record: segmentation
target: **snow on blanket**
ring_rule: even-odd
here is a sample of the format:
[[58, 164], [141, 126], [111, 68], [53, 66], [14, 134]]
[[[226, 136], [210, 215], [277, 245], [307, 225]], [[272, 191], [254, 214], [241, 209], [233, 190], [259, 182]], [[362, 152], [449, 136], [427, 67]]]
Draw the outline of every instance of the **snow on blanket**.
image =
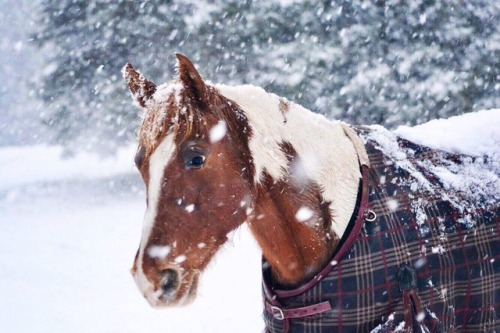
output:
[[453, 153], [457, 153], [475, 156], [490, 155], [500, 159], [500, 109], [492, 109], [470, 113], [445, 119], [438, 119], [430, 121], [424, 124], [412, 127], [405, 126], [401, 126], [395, 130], [396, 134], [402, 137], [419, 144], [425, 145], [431, 148], [447, 151]]
[[447, 119], [437, 119], [421, 125], [413, 127], [401, 126], [394, 133], [413, 142], [427, 146], [431, 148], [453, 153], [468, 155], [475, 158], [465, 159], [463, 165], [451, 166], [447, 169], [439, 168], [432, 170], [440, 179], [448, 190], [473, 191], [476, 196], [496, 201], [500, 200], [500, 109], [492, 109], [458, 116]]
[[440, 179], [446, 189], [452, 191], [459, 191], [470, 194], [472, 200], [486, 200], [485, 204], [494, 203], [500, 201], [500, 109], [492, 109], [458, 116], [447, 119], [437, 119], [421, 125], [413, 127], [401, 126], [394, 132], [398, 135], [419, 144], [425, 145], [431, 148], [453, 153], [468, 155], [475, 158], [463, 158], [463, 164], [450, 165], [446, 168], [430, 167], [432, 172]]
[[[500, 108], [459, 116], [444, 120], [434, 120], [422, 125], [411, 127], [403, 126], [392, 132], [378, 125], [371, 126], [372, 132], [364, 138], [376, 142], [379, 148], [399, 167], [411, 173], [417, 181], [411, 185], [415, 190], [424, 189], [432, 192], [435, 185], [430, 183], [423, 175], [421, 169], [434, 174], [447, 192], [449, 201], [453, 203], [460, 211], [472, 211], [476, 208], [488, 206], [500, 201]], [[438, 153], [443, 162], [438, 165], [429, 160], [414, 164], [408, 158], [416, 152], [409, 148], [401, 148], [397, 141], [397, 136], [445, 153], [460, 154], [456, 161], [447, 158], [446, 154]], [[468, 227], [472, 226], [466, 217], [460, 221]], [[414, 207], [417, 213], [420, 207]]]

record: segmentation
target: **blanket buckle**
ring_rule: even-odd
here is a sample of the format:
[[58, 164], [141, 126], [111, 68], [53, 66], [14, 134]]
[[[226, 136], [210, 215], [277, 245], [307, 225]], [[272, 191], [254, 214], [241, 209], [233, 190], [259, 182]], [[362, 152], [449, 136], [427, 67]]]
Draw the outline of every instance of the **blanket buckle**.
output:
[[276, 306], [271, 305], [270, 307], [272, 316], [278, 320], [284, 320], [285, 316], [284, 317], [284, 313], [282, 309]]

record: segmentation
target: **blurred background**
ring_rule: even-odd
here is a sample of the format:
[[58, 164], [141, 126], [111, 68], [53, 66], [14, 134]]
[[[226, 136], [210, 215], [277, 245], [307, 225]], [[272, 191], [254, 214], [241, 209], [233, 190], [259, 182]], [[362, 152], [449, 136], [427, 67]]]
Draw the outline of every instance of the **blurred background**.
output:
[[113, 151], [125, 142], [133, 141], [140, 118], [138, 110], [132, 105], [120, 72], [126, 62], [130, 62], [157, 83], [170, 81], [175, 71], [175, 52], [180, 52], [192, 59], [206, 80], [227, 84], [255, 84], [330, 117], [363, 124], [382, 124], [388, 127], [417, 124], [436, 118], [500, 106], [500, 5], [498, 1], [486, 0], [463, 1], [455, 0], [434, 1], [430, 0], [324, 1], [311, 2], [288, 0], [251, 1], [215, 0], [128, 1], [116, 0], [0, 0], [0, 7], [0, 65], [1, 145], [17, 145], [36, 142], [48, 142], [63, 145], [68, 153], [77, 150]]

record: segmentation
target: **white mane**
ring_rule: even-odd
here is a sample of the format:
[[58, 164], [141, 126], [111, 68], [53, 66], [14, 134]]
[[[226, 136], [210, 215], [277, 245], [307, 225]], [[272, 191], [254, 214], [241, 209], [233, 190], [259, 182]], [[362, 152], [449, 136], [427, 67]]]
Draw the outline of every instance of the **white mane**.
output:
[[[291, 144], [297, 153], [300, 161], [299, 172], [321, 186], [323, 199], [333, 202], [330, 206], [333, 219], [332, 228], [337, 235], [342, 236], [354, 209], [357, 196], [360, 174], [358, 156], [365, 162], [365, 153], [361, 143], [353, 133], [349, 133], [349, 129], [340, 122], [327, 120], [324, 116], [312, 112], [296, 104], [279, 97], [275, 94], [267, 93], [264, 89], [250, 85], [233, 87], [224, 85], [215, 85], [221, 94], [239, 104], [245, 113], [252, 129], [252, 135], [249, 144], [255, 165], [255, 182], [261, 182], [264, 170], [277, 181], [289, 172], [287, 158], [281, 148], [283, 141]], [[280, 101], [288, 106], [284, 113], [280, 108]]]

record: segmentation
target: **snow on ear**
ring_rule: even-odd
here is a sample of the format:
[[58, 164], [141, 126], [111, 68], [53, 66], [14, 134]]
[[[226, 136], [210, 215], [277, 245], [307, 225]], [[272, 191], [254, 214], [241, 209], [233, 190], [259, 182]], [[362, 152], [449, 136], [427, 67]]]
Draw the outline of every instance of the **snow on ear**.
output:
[[128, 85], [130, 91], [134, 99], [141, 107], [145, 107], [146, 103], [152, 96], [156, 90], [156, 84], [146, 79], [139, 71], [135, 70], [131, 64], [127, 63], [122, 71], [124, 78]]
[[195, 100], [202, 103], [205, 101], [206, 97], [207, 88], [202, 78], [190, 60], [182, 54], [176, 53], [176, 56], [178, 60], [178, 69], [179, 77], [181, 81], [184, 86]]

